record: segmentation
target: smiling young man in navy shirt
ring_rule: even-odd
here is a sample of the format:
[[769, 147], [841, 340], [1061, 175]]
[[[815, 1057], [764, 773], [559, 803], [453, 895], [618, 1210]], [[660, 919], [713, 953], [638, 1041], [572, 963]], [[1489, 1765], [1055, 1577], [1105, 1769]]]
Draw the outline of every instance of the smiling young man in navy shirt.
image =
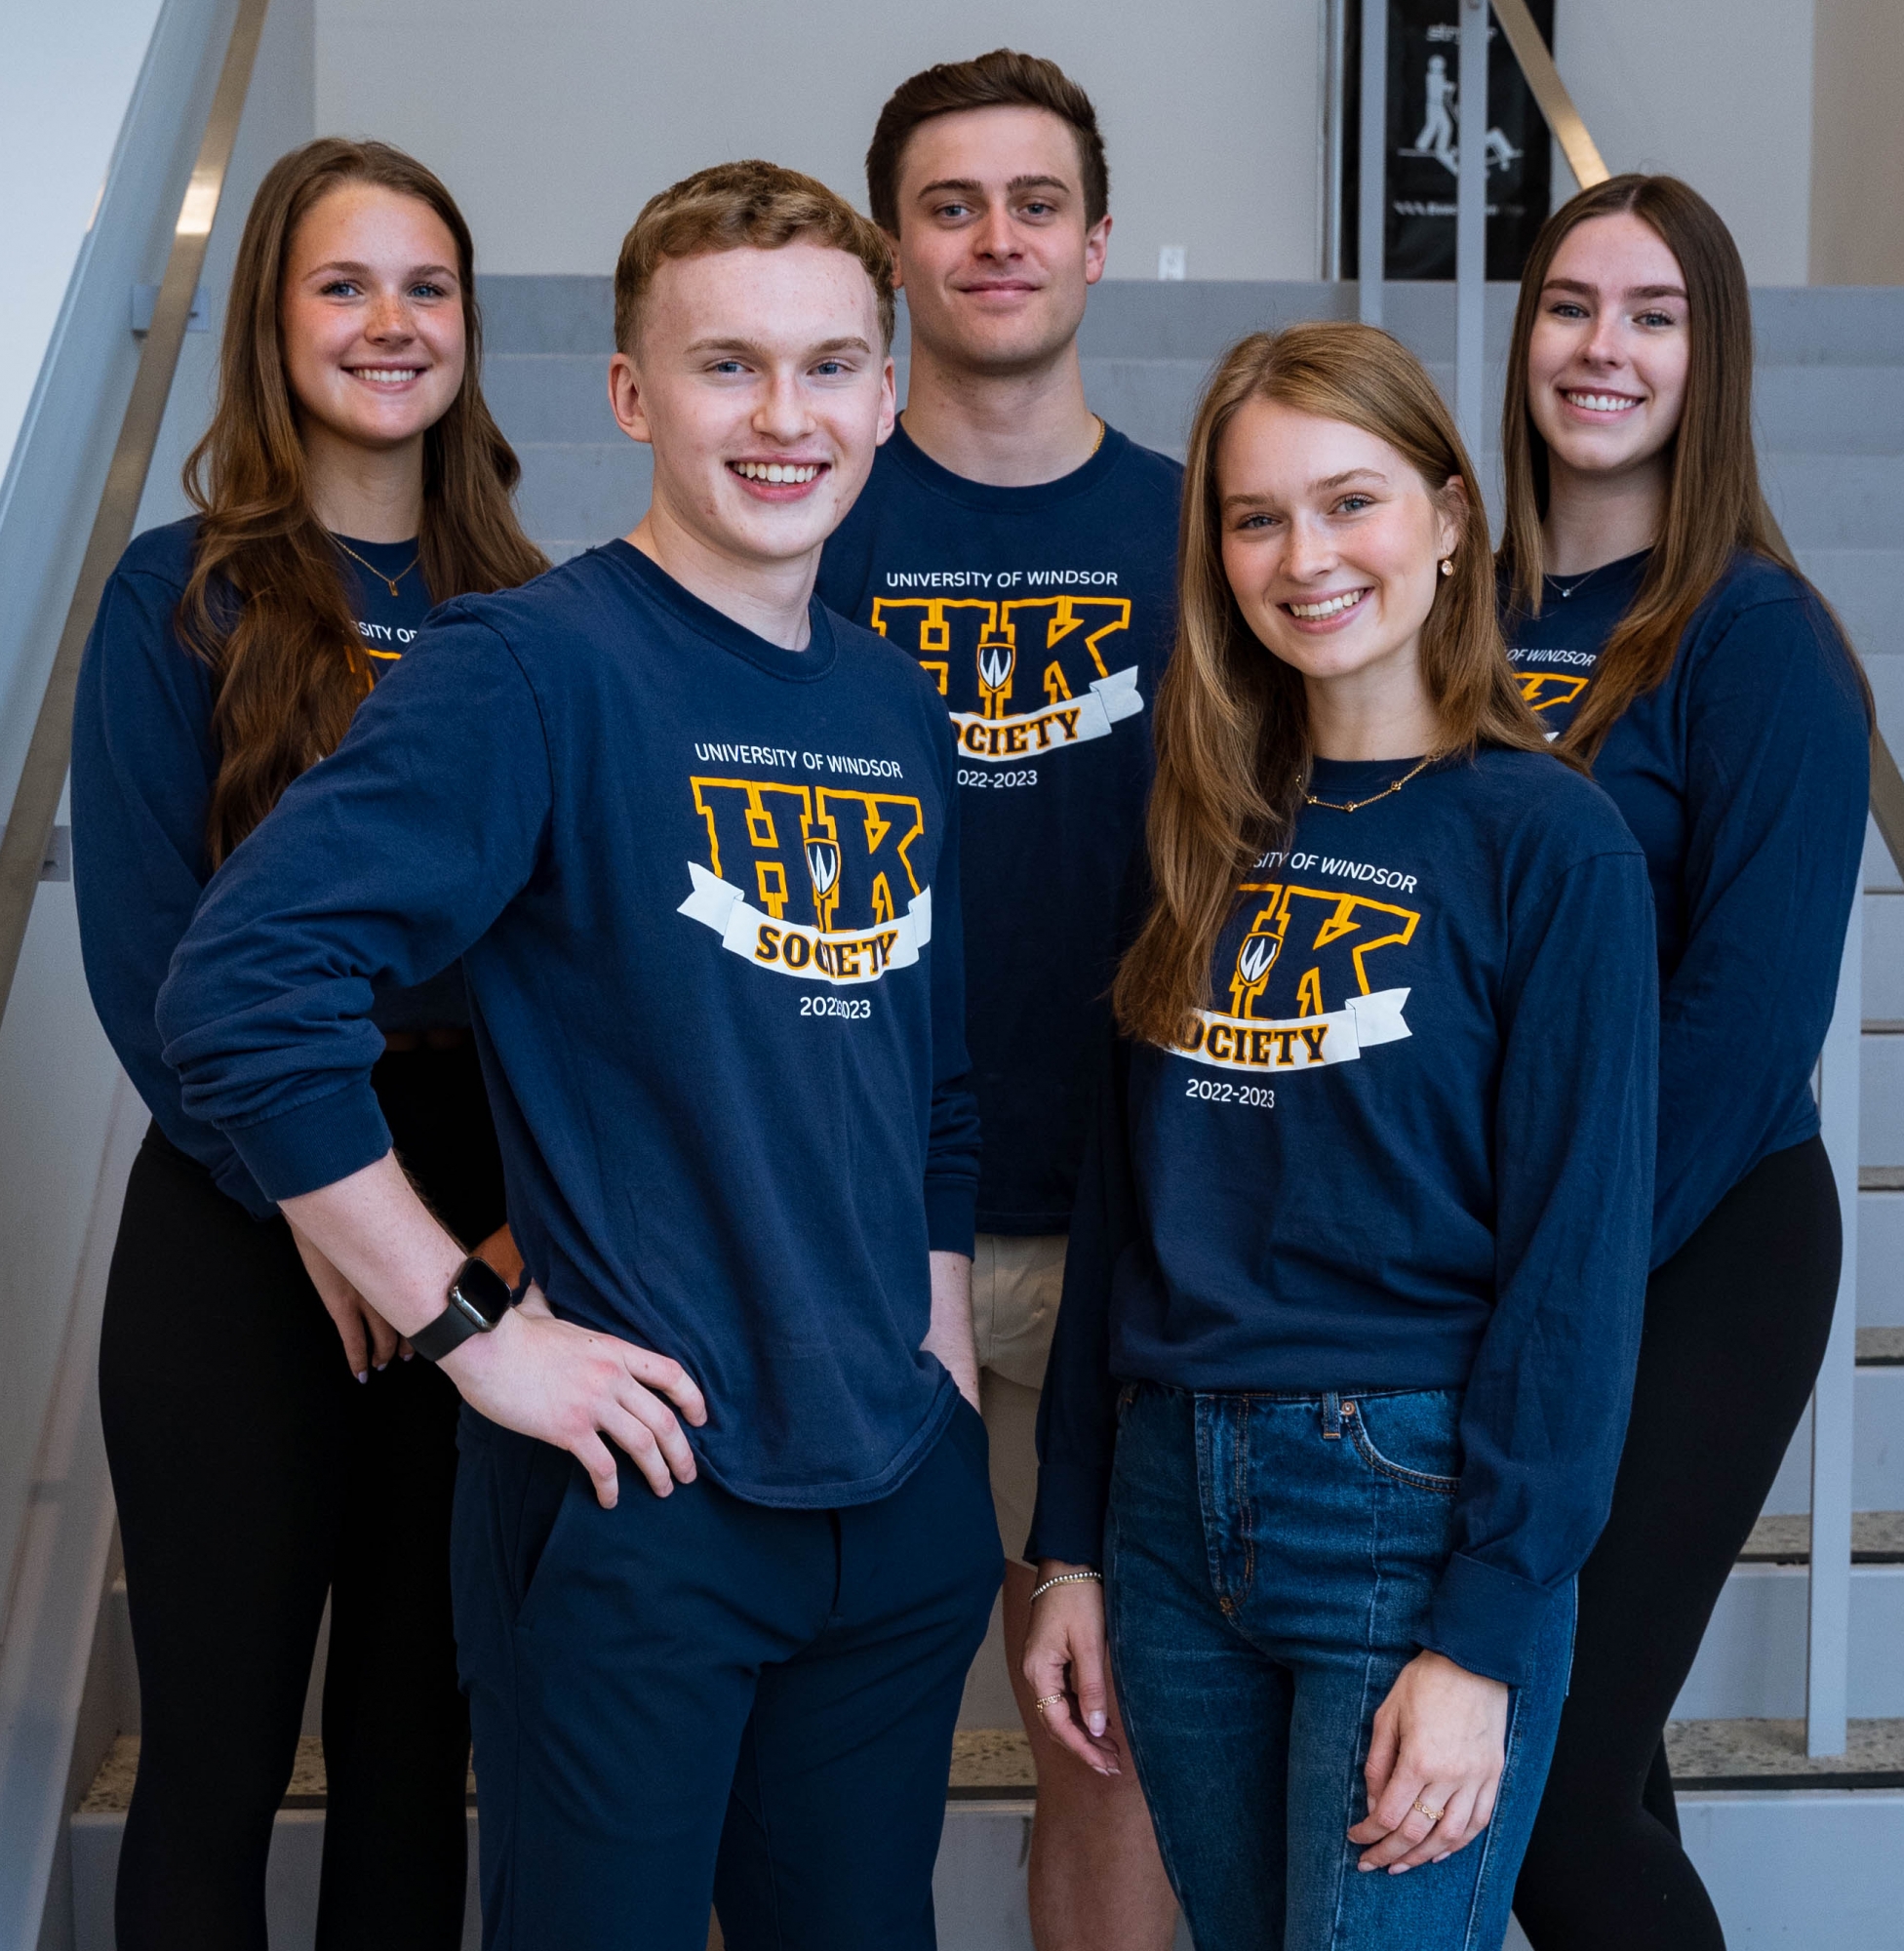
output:
[[[258, 1183], [465, 1397], [454, 1556], [459, 1651], [476, 1738], [487, 1946], [702, 1951], [713, 1895], [731, 1945], [925, 1950], [932, 1941], [932, 1880], [960, 1689], [1000, 1579], [969, 1310], [977, 1133], [964, 1046], [956, 766], [937, 692], [912, 659], [811, 598], [820, 545], [862, 484], [892, 418], [891, 264], [879, 234], [819, 183], [760, 162], [703, 171], [651, 202], [618, 262], [612, 402], [625, 431], [654, 448], [654, 505], [637, 530], [522, 588], [435, 612], [429, 651], [384, 678], [337, 753], [304, 776], [219, 873], [178, 953], [157, 1015], [189, 1110], [222, 1128]], [[370, 1089], [373, 987], [416, 981], [460, 956], [503, 1150], [511, 1219], [532, 1282], [520, 1305], [458, 1248], [408, 1185]]]
[[1005, 50], [915, 74], [885, 104], [866, 160], [870, 208], [896, 255], [911, 324], [906, 412], [859, 499], [827, 545], [818, 585], [826, 603], [913, 656], [941, 695], [958, 749], [970, 1047], [984, 1139], [978, 1193], [974, 1309], [995, 1505], [1008, 1554], [1004, 1615], [1007, 1663], [1040, 1772], [1030, 1873], [1032, 1929], [1039, 1951], [1161, 1951], [1173, 1940], [1175, 1909], [1133, 1777], [1099, 1777], [1039, 1737], [1035, 1704], [1019, 1671], [1034, 1577], [1021, 1559], [1035, 1501], [1037, 1413], [1061, 1285], [1065, 1243], [1096, 1072], [1089, 1055], [1106, 1040], [1120, 893], [1140, 834], [1152, 765], [1150, 714], [1174, 629], [1174, 565], [1181, 468], [1113, 430], [1087, 406], [1077, 341], [1089, 289], [1102, 276], [1111, 224], [1104, 144], [1087, 93], [1050, 61]]

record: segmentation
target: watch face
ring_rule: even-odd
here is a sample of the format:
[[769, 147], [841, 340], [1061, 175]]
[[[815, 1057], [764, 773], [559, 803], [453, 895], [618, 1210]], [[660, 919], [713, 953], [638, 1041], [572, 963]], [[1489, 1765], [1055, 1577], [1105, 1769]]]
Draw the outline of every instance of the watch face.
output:
[[510, 1290], [506, 1282], [483, 1260], [471, 1255], [463, 1263], [452, 1285], [448, 1298], [450, 1303], [471, 1319], [476, 1327], [486, 1332], [494, 1327], [510, 1306]]

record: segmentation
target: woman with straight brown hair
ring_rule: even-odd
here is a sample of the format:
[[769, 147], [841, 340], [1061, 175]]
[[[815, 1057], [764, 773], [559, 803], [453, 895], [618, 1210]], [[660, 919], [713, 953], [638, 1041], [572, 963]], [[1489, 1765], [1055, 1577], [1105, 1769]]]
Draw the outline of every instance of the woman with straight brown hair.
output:
[[[470, 233], [433, 174], [387, 144], [325, 139], [285, 156], [268, 172], [249, 214], [228, 300], [218, 409], [185, 472], [197, 516], [137, 538], [105, 590], [82, 670], [72, 756], [75, 875], [87, 976], [102, 1024], [154, 1117], [129, 1184], [105, 1302], [99, 1381], [140, 1685], [140, 1761], [118, 1869], [117, 1942], [124, 1951], [265, 1951], [265, 1867], [275, 1813], [291, 1777], [321, 1617], [332, 1607], [322, 1723], [329, 1794], [316, 1942], [330, 1951], [447, 1951], [462, 1941], [468, 1733], [452, 1635], [448, 1551], [458, 1397], [276, 1213], [221, 1133], [186, 1112], [153, 1022], [155, 996], [203, 887], [300, 773], [335, 748], [381, 669], [411, 654], [433, 601], [523, 582], [545, 567], [510, 503], [519, 466], [483, 402]], [[448, 1225], [512, 1270], [500, 1162], [456, 966], [420, 988], [377, 996], [377, 1094], [400, 1154]]]
[[1154, 898], [1113, 992], [1123, 1044], [1081, 1191], [1046, 1402], [1034, 1554], [1041, 1562], [1026, 1666], [1048, 1732], [1102, 1771], [1122, 1766], [1104, 1718], [1106, 1633], [1130, 1741], [1168, 1869], [1200, 1951], [1496, 1951], [1566, 1690], [1574, 1576], [1606, 1514], [1637, 1337], [1649, 1210], [1654, 1016], [1650, 914], [1642, 856], [1606, 798], [1547, 747], [1502, 656], [1483, 498], [1448, 411], [1418, 362], [1380, 332], [1316, 324], [1245, 339], [1220, 364], [1196, 418], [1185, 483], [1177, 645], [1160, 693], [1149, 854]]
[[1646, 1319], [1630, 1424], [1607, 1527], [1581, 1575], [1579, 1647], [1548, 1793], [1521, 1879], [1516, 1908], [1536, 1951], [1719, 1951], [1725, 1937], [1701, 1881], [1681, 1847], [1662, 1732], [1727, 1575], [1762, 1507], [1809, 1394], [1830, 1332], [1840, 1273], [1840, 1211], [1809, 1082], [1830, 1018], [1866, 824], [1869, 718], [1861, 676], [1829, 610], [1799, 572], [1762, 498], [1753, 444], [1751, 301], [1739, 254], [1718, 214], [1675, 178], [1624, 175], [1579, 194], [1549, 219], [1527, 266], [1513, 337], [1503, 427], [1508, 526], [1500, 559], [1507, 640], [1527, 697], [1565, 755], [1589, 765], [1646, 853], [1656, 905], [1661, 1007], [1656, 1190]]

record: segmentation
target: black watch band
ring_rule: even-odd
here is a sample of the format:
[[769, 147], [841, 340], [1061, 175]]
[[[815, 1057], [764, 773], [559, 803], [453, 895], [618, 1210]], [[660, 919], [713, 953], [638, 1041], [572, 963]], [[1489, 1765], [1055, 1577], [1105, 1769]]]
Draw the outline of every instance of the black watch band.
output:
[[475, 1334], [491, 1332], [518, 1297], [505, 1280], [485, 1261], [473, 1255], [464, 1260], [450, 1284], [445, 1311], [409, 1338], [414, 1351], [435, 1364]]

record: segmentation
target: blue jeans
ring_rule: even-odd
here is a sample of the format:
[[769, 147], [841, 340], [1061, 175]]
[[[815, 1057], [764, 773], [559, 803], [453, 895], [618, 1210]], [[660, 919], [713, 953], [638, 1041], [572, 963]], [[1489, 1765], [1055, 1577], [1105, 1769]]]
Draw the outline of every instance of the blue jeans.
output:
[[1489, 1827], [1461, 1852], [1402, 1874], [1361, 1873], [1345, 1832], [1368, 1812], [1363, 1775], [1374, 1714], [1408, 1660], [1448, 1555], [1459, 1467], [1458, 1390], [1312, 1396], [1194, 1394], [1143, 1383], [1123, 1396], [1105, 1548], [1108, 1623], [1115, 1677], [1133, 1756], [1169, 1874], [1201, 1951], [1499, 1951], [1567, 1692], [1573, 1618], [1572, 1592], [1554, 1610], [1533, 1681], [1513, 1691], [1499, 1796]]

